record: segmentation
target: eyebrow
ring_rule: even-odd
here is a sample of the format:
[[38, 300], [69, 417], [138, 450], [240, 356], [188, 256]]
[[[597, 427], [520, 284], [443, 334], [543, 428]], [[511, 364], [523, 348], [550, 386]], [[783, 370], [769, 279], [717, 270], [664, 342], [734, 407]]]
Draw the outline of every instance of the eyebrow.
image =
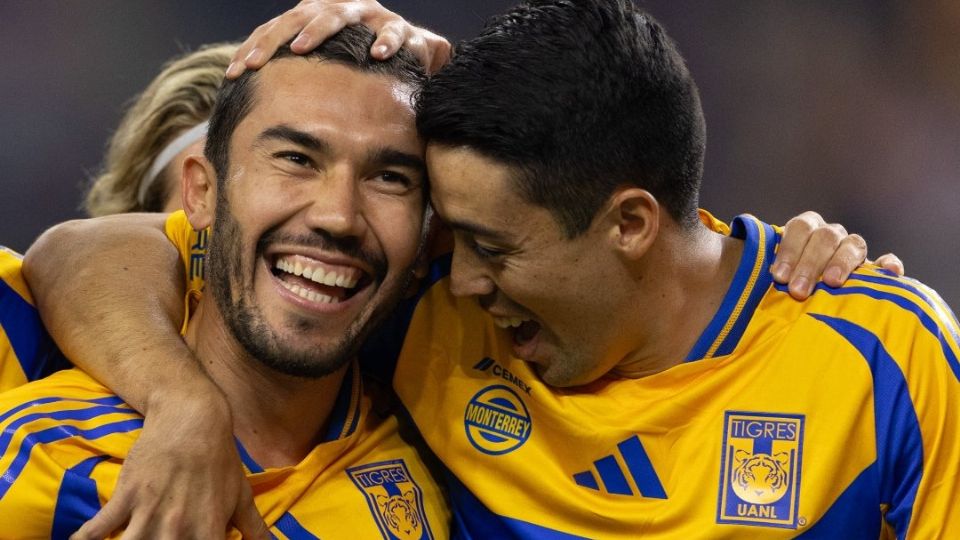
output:
[[394, 166], [411, 168], [416, 170], [421, 176], [426, 177], [427, 171], [425, 161], [419, 156], [391, 148], [387, 147], [381, 147], [373, 150], [368, 154], [367, 158], [368, 162], [381, 166]]
[[329, 144], [325, 141], [308, 133], [295, 129], [285, 125], [278, 125], [270, 128], [262, 132], [257, 138], [255, 143], [258, 144], [271, 140], [277, 140], [290, 142], [298, 145], [304, 148], [318, 152], [329, 152]]
[[[290, 127], [286, 125], [278, 125], [265, 130], [257, 137], [256, 142], [258, 144], [271, 140], [287, 141], [298, 145], [306, 149], [322, 153], [328, 153], [330, 149], [329, 143], [313, 135]], [[425, 162], [420, 156], [388, 147], [381, 147], [372, 150], [367, 157], [368, 162], [381, 166], [400, 166], [414, 169], [422, 176], [426, 177], [427, 172]]]
[[466, 220], [444, 219], [443, 221], [452, 229], [466, 232], [474, 236], [478, 236], [490, 239], [499, 242], [508, 243], [508, 239], [506, 235], [501, 232], [480, 224]]

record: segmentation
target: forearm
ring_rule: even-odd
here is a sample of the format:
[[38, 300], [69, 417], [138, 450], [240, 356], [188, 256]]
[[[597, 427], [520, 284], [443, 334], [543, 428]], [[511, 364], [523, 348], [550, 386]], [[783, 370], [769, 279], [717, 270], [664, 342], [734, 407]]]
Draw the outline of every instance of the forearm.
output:
[[67, 222], [46, 231], [26, 253], [23, 269], [44, 322], [55, 341], [69, 359], [110, 388], [137, 410], [146, 413], [154, 403], [176, 395], [220, 398], [217, 389], [205, 376], [178, 333], [183, 315], [184, 277], [178, 254], [163, 233], [164, 216], [139, 214]]

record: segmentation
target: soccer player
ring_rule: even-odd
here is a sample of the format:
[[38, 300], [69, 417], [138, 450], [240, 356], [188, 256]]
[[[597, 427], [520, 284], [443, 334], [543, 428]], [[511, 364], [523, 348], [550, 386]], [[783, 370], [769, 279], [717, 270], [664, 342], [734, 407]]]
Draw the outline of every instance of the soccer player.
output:
[[[653, 58], [636, 54], [644, 45], [621, 12], [624, 4], [572, 5], [565, 3], [541, 11], [522, 6], [464, 47], [459, 58], [427, 86], [420, 119], [431, 142], [429, 158], [437, 173], [433, 202], [454, 227], [458, 247], [453, 258], [439, 261], [423, 295], [411, 302], [412, 315], [398, 318], [408, 337], [391, 377], [409, 411], [450, 471], [458, 521], [468, 533], [483, 537], [565, 535], [597, 537], [751, 535], [796, 536], [798, 527], [831, 526], [826, 510], [834, 502], [823, 483], [845, 463], [816, 456], [815, 486], [801, 491], [796, 467], [781, 464], [784, 452], [794, 459], [812, 446], [796, 440], [805, 422], [794, 406], [829, 408], [835, 396], [807, 387], [794, 393], [788, 412], [763, 406], [790, 395], [791, 385], [808, 384], [810, 360], [759, 348], [792, 331], [792, 323], [805, 308], [774, 287], [768, 270], [779, 234], [750, 217], [735, 221], [732, 238], [721, 235], [725, 227], [695, 210], [702, 138], [692, 137], [693, 148], [679, 149], [659, 122], [674, 122], [676, 109], [652, 109], [660, 115], [625, 138], [596, 132], [596, 114], [609, 113], [611, 95], [586, 91], [572, 99], [571, 79], [601, 81], [629, 96], [650, 89], [623, 75], [665, 66], [668, 77], [651, 76], [644, 84], [679, 84], [670, 91], [641, 94], [655, 100], [694, 100], [686, 120], [696, 122], [699, 111], [691, 80], [673, 47], [649, 16], [641, 19], [648, 36], [657, 36]], [[481, 140], [460, 143], [432, 122], [446, 118], [466, 129], [472, 119], [483, 125], [473, 133], [509, 139], [499, 150], [527, 151], [524, 167], [545, 166], [529, 148], [541, 150], [546, 164], [609, 167], [613, 188], [584, 185], [581, 192], [568, 193], [580, 225], [544, 201], [531, 202], [517, 183], [525, 170], [505, 153], [490, 158]], [[702, 489], [711, 482], [720, 494], [723, 411], [739, 398], [765, 407], [731, 419], [730, 455], [740, 492], [760, 491], [765, 502], [744, 502], [744, 520], [718, 525], [717, 500]], [[459, 100], [437, 113], [455, 89], [473, 97], [457, 74], [470, 66], [509, 67], [506, 77], [532, 92], [509, 92], [491, 85], [505, 81], [488, 73], [476, 111]], [[765, 528], [761, 520], [784, 515], [777, 503], [788, 491], [791, 497], [810, 492], [802, 522]], [[618, 147], [637, 138], [652, 146], [628, 178], [618, 178], [619, 157], [629, 161], [635, 155]], [[578, 180], [605, 177], [574, 169], [541, 175], [561, 183], [539, 193], [558, 194]], [[663, 153], [691, 160], [680, 172], [695, 176], [684, 197], [669, 180], [678, 172]], [[828, 347], [823, 357], [814, 359], [815, 370], [829, 374], [834, 361], [842, 365], [838, 377], [849, 376], [847, 358]], [[863, 411], [845, 411], [847, 424], [818, 432], [831, 456], [837, 452], [836, 439]], [[865, 519], [880, 527], [881, 499], [853, 493]], [[482, 46], [493, 41], [493, 50], [524, 51], [530, 64], [503, 62]], [[586, 127], [591, 135], [559, 151], [553, 138]], [[529, 47], [513, 25], [551, 45], [544, 50]], [[610, 58], [576, 58], [595, 41]], [[604, 128], [643, 117], [603, 114]], [[785, 374], [766, 386], [762, 370], [768, 363]], [[652, 189], [646, 168], [658, 165], [665, 179]], [[557, 90], [558, 94], [547, 103], [555, 120], [533, 102]], [[785, 316], [759, 310], [768, 294]], [[514, 118], [490, 117], [490, 111], [514, 111], [528, 109]], [[448, 282], [458, 294], [480, 296], [480, 302], [450, 297]], [[373, 353], [373, 360], [389, 359], [389, 342]], [[564, 83], [546, 91], [532, 82]], [[870, 468], [868, 483], [882, 473]], [[553, 55], [536, 63], [528, 56]], [[609, 43], [628, 44], [623, 52]], [[516, 330], [497, 331], [495, 323]], [[569, 70], [563, 77], [549, 68]]]
[[[267, 538], [264, 520], [275, 538], [445, 538], [450, 518], [443, 495], [416, 448], [401, 437], [391, 395], [361, 375], [355, 361], [357, 346], [402, 297], [422, 244], [425, 207], [423, 145], [415, 132], [412, 96], [424, 79], [423, 71], [408, 53], [385, 62], [370, 63], [367, 52], [375, 36], [361, 27], [346, 29], [311, 55], [299, 56], [281, 50], [264, 69], [222, 87], [211, 123], [205, 158], [191, 157], [184, 163], [184, 200], [192, 227], [214, 231], [206, 266], [209, 285], [203, 298], [187, 297], [182, 336], [226, 401], [228, 411], [181, 410], [181, 414], [229, 414], [246, 475], [245, 490], [259, 510], [233, 517], [245, 537]], [[115, 495], [116, 480], [145, 421], [131, 406], [79, 370], [67, 370], [0, 395], [0, 538], [67, 538]], [[153, 535], [155, 524], [133, 518], [126, 525], [125, 536]], [[191, 537], [214, 538], [225, 534], [221, 522], [209, 518], [204, 531], [189, 531]], [[172, 241], [191, 228], [180, 213], [166, 227]], [[218, 512], [201, 493], [188, 494], [201, 515]], [[198, 439], [185, 452], [204, 452], [207, 443]], [[165, 526], [182, 538], [175, 515]]]

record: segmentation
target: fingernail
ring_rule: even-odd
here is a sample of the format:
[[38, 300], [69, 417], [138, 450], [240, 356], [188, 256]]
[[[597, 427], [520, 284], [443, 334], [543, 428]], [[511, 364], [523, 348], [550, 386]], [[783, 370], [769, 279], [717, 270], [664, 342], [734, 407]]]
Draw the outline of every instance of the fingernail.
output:
[[291, 48], [296, 48], [305, 47], [309, 38], [305, 33], [300, 33], [292, 43], [291, 41]]
[[255, 48], [246, 56], [245, 61], [248, 63], [258, 63], [262, 54], [262, 52], [259, 48]]
[[226, 76], [231, 78], [236, 76], [240, 71], [240, 66], [238, 62], [231, 62], [228, 67], [226, 71]]
[[794, 288], [805, 293], [809, 293], [810, 285], [809, 281], [804, 277], [797, 277], [793, 282]]
[[387, 54], [388, 48], [386, 45], [380, 45], [376, 47], [374, 52], [376, 56], [382, 58]]
[[837, 267], [830, 267], [824, 272], [823, 277], [824, 281], [830, 284], [835, 284], [839, 285], [841, 280], [841, 270]]
[[789, 277], [790, 267], [787, 263], [779, 262], [774, 265], [772, 272], [775, 279], [782, 282], [786, 281]]

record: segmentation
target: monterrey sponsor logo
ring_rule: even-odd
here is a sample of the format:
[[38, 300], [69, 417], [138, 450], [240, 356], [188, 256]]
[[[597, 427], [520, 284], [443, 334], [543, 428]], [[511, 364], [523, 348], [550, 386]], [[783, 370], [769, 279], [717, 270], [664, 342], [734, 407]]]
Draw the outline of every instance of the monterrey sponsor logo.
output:
[[797, 510], [800, 490], [804, 416], [800, 415], [751, 412], [727, 411], [724, 418], [724, 426], [719, 500], [717, 522], [722, 523], [756, 525], [796, 529], [798, 522]]
[[421, 489], [413, 479], [402, 459], [367, 464], [347, 469], [346, 472], [366, 498], [369, 507], [384, 539], [391, 540], [426, 540], [434, 538], [425, 514]]
[[475, 448], [484, 453], [492, 455], [501, 455], [519, 448], [529, 437], [532, 430], [532, 423], [528, 410], [519, 395], [505, 385], [493, 385], [485, 388], [476, 394], [467, 404], [464, 420], [467, 438]]

